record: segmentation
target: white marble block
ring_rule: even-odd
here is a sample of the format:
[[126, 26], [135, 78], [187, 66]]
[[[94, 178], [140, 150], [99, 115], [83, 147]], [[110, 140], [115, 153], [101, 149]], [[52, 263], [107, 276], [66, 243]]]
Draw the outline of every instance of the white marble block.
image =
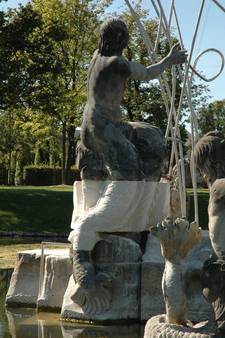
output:
[[170, 187], [169, 183], [162, 182], [130, 181], [101, 181], [83, 180], [85, 181], [75, 182], [74, 187], [74, 208], [71, 225], [72, 230], [69, 239], [73, 245], [74, 250], [92, 250], [97, 242], [102, 238], [100, 233], [131, 232], [139, 232], [148, 230], [150, 226], [154, 226], [170, 213]]

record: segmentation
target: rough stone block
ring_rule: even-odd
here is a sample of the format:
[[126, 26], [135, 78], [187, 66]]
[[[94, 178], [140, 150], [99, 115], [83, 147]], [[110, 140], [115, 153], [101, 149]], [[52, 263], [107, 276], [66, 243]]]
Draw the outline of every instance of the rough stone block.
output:
[[[143, 257], [142, 270], [141, 301], [141, 319], [144, 321], [156, 315], [165, 313], [165, 307], [162, 293], [161, 284], [164, 267], [164, 261], [160, 251], [160, 245], [158, 240], [154, 236], [149, 235], [145, 253]], [[197, 246], [192, 249], [182, 263], [185, 283], [185, 287], [189, 301], [189, 313], [188, 318], [196, 322], [207, 320], [214, 317], [212, 307], [207, 303], [202, 294], [200, 276], [203, 263], [209, 256], [212, 252], [212, 249], [208, 235], [208, 231], [203, 231], [203, 239]]]
[[51, 309], [60, 312], [64, 295], [67, 287], [69, 278], [72, 272], [72, 263], [69, 257], [69, 252], [65, 250], [60, 256], [53, 254], [48, 255], [45, 259], [44, 272], [43, 281], [41, 291], [37, 301], [38, 310], [46, 310]]
[[103, 272], [112, 277], [112, 286], [111, 290], [112, 294], [112, 298], [109, 310], [101, 312], [101, 302], [104, 302], [104, 299], [99, 299], [90, 301], [90, 306], [93, 311], [85, 311], [82, 307], [77, 304], [75, 304], [71, 298], [77, 286], [72, 275], [71, 277], [64, 298], [62, 307], [61, 318], [81, 320], [84, 321], [105, 322], [109, 321], [138, 321], [140, 316], [140, 285], [141, 251], [139, 245], [130, 239], [114, 236], [109, 236], [106, 241], [99, 242], [94, 250], [96, 273]]
[[[40, 263], [41, 254], [41, 250], [27, 250], [19, 253], [17, 257], [17, 263], [12, 275], [9, 288], [6, 297], [6, 305], [13, 306], [24, 306], [35, 307], [37, 306], [37, 302], [39, 290]], [[45, 261], [48, 256], [55, 256], [61, 257], [66, 254], [69, 261], [69, 250], [59, 249], [49, 250], [45, 249], [44, 252]], [[57, 283], [54, 278], [55, 274], [53, 269], [49, 274], [45, 276], [46, 285], [51, 285], [46, 282], [54, 279], [54, 286], [61, 283], [62, 276], [58, 276], [59, 278]]]
[[26, 251], [18, 253], [16, 265], [12, 275], [8, 292], [6, 296], [6, 305], [22, 305], [20, 306], [26, 305], [34, 307], [36, 306], [37, 298], [38, 296], [39, 284], [40, 262], [41, 250], [29, 250], [31, 251]]

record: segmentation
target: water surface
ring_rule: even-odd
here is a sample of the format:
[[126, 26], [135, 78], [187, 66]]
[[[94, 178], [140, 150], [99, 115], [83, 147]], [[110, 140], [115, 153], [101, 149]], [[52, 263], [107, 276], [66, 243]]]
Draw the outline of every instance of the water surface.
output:
[[[140, 325], [118, 326], [95, 326], [81, 325], [60, 321], [59, 314], [51, 313], [37, 313], [35, 309], [21, 308], [5, 308], [4, 304], [12, 270], [13, 269], [0, 269], [0, 338], [76, 338], [143, 338], [143, 329]], [[14, 241], [4, 240], [0, 242], [0, 253], [1, 251], [1, 246], [11, 244], [11, 245], [22, 242], [16, 238]]]

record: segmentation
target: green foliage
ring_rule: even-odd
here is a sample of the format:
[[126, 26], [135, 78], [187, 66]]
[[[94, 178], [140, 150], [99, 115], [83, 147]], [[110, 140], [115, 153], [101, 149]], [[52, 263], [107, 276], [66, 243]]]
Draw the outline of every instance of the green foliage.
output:
[[[75, 130], [80, 125], [86, 99], [87, 70], [93, 53], [98, 45], [98, 33], [104, 11], [111, 0], [101, 1], [99, 5], [96, 0], [32, 0], [24, 6], [20, 5], [17, 9], [0, 12], [0, 114], [0, 165], [4, 166], [9, 172], [8, 184], [21, 184], [23, 167], [30, 164], [56, 166], [62, 167], [62, 183], [70, 182], [71, 177], [70, 168], [75, 162], [75, 151], [76, 145]], [[124, 118], [128, 120], [142, 120], [158, 126], [165, 132], [167, 118], [159, 87], [155, 82], [147, 83], [131, 80], [128, 84], [123, 101]], [[130, 14], [126, 12], [121, 16], [127, 24], [130, 35], [130, 44], [124, 55], [130, 60], [134, 60], [148, 66], [149, 58], [142, 38]], [[154, 42], [156, 36], [157, 22], [148, 19], [145, 12], [139, 11], [149, 34]], [[159, 53], [162, 57], [169, 51], [163, 35], [159, 47]], [[197, 99], [204, 89], [195, 90]], [[170, 71], [165, 76], [171, 77]]]
[[[72, 210], [73, 210], [72, 199], [72, 186], [59, 186], [55, 187], [0, 187], [0, 231], [23, 231], [38, 232], [42, 231], [63, 232], [69, 232]], [[209, 195], [208, 189], [198, 189], [199, 203], [199, 215], [201, 222], [200, 226], [204, 229], [208, 229], [208, 218], [207, 211]], [[189, 213], [188, 217], [189, 221], [193, 221], [194, 217], [193, 198], [193, 190], [188, 188], [187, 195], [191, 199]]]
[[[10, 10], [4, 14], [0, 23], [0, 55], [2, 61], [0, 67], [0, 115], [8, 115], [7, 129], [9, 142], [4, 143], [10, 145], [5, 154], [9, 169], [11, 169], [11, 153], [21, 146], [18, 137], [14, 137], [15, 127], [19, 128], [19, 134], [25, 143], [29, 143], [30, 148], [40, 151], [38, 162], [60, 164], [64, 170], [70, 168], [75, 161], [75, 153], [76, 141], [74, 137], [75, 129], [79, 126], [86, 97], [86, 77], [88, 65], [94, 50], [97, 45], [97, 30], [99, 26], [99, 16], [107, 5], [107, 1], [103, 2], [100, 7], [96, 2], [89, 0], [68, 0], [64, 1], [54, 0], [34, 0], [26, 5], [14, 10]], [[57, 155], [52, 154], [53, 149], [60, 141], [62, 149], [56, 148]], [[16, 127], [14, 121], [20, 111], [20, 122], [18, 118]], [[27, 109], [31, 112], [28, 122]], [[33, 161], [33, 150], [31, 150], [32, 158], [28, 163]], [[19, 124], [24, 124], [25, 118], [25, 128]], [[30, 131], [31, 138], [27, 137]], [[26, 127], [30, 128], [26, 133]]]
[[203, 135], [208, 132], [214, 130], [221, 131], [225, 136], [225, 99], [220, 101], [215, 101], [208, 104], [205, 104], [199, 111], [198, 116], [199, 128], [202, 135]]

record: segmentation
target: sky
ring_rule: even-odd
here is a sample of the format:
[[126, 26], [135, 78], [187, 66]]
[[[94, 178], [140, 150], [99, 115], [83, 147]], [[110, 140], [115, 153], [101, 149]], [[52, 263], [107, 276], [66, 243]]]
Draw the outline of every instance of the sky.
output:
[[[225, 13], [219, 8], [215, 4], [212, 0], [205, 0], [205, 5], [197, 37], [193, 55], [193, 61], [198, 54], [202, 51], [209, 48], [215, 48], [220, 50], [225, 57]], [[192, 41], [197, 18], [202, 0], [175, 0], [176, 8], [184, 43], [184, 45], [188, 52], [190, 51]], [[217, 73], [220, 68], [221, 61], [217, 54], [213, 53], [208, 53], [201, 58], [198, 64], [197, 69], [208, 77], [211, 77]], [[225, 99], [225, 68], [221, 75], [212, 82], [208, 82], [211, 97], [210, 101]], [[114, 0], [109, 10], [118, 14], [126, 8], [124, 1]], [[9, 0], [0, 4], [0, 9], [5, 9], [8, 7], [17, 7], [19, 3], [26, 4], [28, 0]], [[141, 5], [143, 8], [147, 9], [151, 18], [156, 18], [156, 14], [150, 0], [142, 0]], [[160, 0], [166, 13], [168, 16], [171, 0]], [[225, 0], [218, 0], [222, 4], [225, 8]]]

